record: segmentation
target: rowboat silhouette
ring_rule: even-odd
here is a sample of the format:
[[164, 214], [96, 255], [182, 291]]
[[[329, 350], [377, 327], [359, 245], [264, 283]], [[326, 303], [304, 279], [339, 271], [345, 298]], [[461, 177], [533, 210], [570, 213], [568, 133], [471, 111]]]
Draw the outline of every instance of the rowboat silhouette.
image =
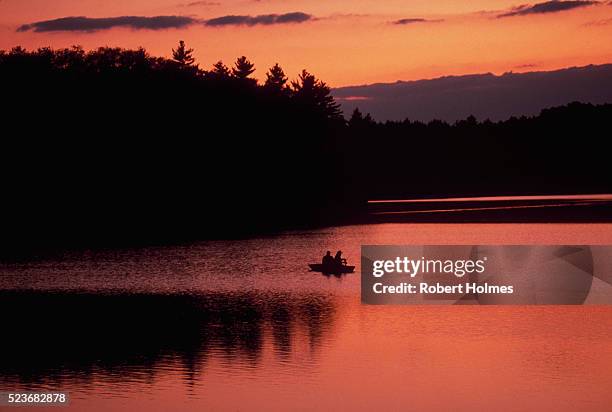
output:
[[334, 274], [353, 273], [356, 266], [344, 265], [346, 264], [341, 265], [335, 264], [331, 265], [317, 264], [309, 264], [310, 269], [314, 272], [318, 272], [330, 274]]

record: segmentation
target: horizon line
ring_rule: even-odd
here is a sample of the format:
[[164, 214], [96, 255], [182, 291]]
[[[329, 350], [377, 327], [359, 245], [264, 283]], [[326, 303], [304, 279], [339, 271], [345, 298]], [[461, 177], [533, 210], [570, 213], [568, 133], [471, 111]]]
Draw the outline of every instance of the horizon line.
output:
[[612, 201], [612, 194], [575, 194], [573, 195], [530, 195], [508, 196], [501, 195], [497, 196], [469, 197], [437, 198], [402, 199], [400, 199], [367, 200], [367, 204], [401, 203], [431, 203], [462, 202], [484, 202], [507, 201], [549, 200], [597, 200]]

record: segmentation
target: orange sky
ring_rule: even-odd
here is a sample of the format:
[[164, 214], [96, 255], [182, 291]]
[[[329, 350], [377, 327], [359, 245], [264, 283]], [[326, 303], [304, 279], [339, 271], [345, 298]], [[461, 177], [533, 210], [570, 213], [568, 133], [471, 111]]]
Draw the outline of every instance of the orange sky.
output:
[[[192, 5], [192, 0], [0, 0], [0, 50], [20, 45], [30, 48], [45, 46], [63, 47], [78, 44], [88, 48], [104, 45], [130, 47], [144, 46], [153, 54], [167, 56], [180, 38], [196, 49], [196, 56], [201, 66], [206, 68], [219, 59], [229, 63], [244, 54], [257, 64], [256, 77], [262, 78], [266, 68], [278, 61], [292, 78], [305, 67], [333, 86], [338, 86], [436, 77], [441, 75], [490, 72], [545, 70], [577, 65], [612, 63], [612, 3], [603, 3], [556, 12], [532, 13], [502, 18], [496, 17], [525, 2], [501, 0], [350, 0], [211, 0]], [[18, 27], [25, 24], [71, 16], [84, 16], [94, 18], [125, 16], [155, 16], [160, 15], [190, 16], [199, 21], [185, 28], [155, 30], [118, 27], [99, 31], [17, 32]], [[307, 22], [269, 25], [207, 27], [203, 22], [209, 19], [230, 15], [284, 14], [289, 12], [302, 12], [314, 16]], [[391, 23], [398, 20], [420, 18], [429, 21], [402, 25]]]

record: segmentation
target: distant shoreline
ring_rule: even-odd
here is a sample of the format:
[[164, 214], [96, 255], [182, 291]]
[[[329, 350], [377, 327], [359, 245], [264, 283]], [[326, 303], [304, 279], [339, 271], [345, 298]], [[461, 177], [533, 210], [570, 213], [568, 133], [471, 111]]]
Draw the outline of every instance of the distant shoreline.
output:
[[368, 203], [368, 214], [372, 223], [394, 222], [417, 223], [423, 222], [432, 223], [578, 223], [612, 223], [612, 200], [607, 199], [593, 200], [555, 200], [541, 199], [537, 200], [529, 199], [514, 200], [502, 199], [494, 201], [488, 200], [465, 200], [445, 199], [445, 203], [440, 203], [440, 199], [424, 199], [408, 203], [388, 202]]
[[8, 263], [61, 257], [65, 253], [83, 251], [120, 250], [185, 245], [208, 241], [235, 241], [265, 237], [272, 237], [292, 233], [298, 236], [300, 232], [335, 227], [358, 225], [371, 225], [388, 223], [403, 224], [488, 224], [612, 224], [612, 201], [600, 201], [592, 204], [560, 203], [553, 205], [524, 205], [498, 209], [486, 207], [484, 202], [474, 202], [473, 207], [469, 208], [452, 204], [455, 210], [449, 209], [442, 211], [433, 207], [428, 208], [419, 203], [419, 209], [370, 208], [367, 213], [354, 219], [318, 225], [303, 225], [256, 231], [233, 232], [222, 235], [218, 233], [190, 238], [173, 237], [163, 240], [140, 239], [109, 241], [87, 244], [59, 244], [51, 246], [6, 250], [0, 253], [0, 265]]

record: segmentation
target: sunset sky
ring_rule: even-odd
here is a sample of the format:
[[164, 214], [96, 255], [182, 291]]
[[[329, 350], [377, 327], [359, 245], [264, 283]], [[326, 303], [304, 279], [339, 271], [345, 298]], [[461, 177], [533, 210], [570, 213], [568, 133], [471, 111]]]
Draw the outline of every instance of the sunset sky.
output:
[[[65, 47], [77, 44], [90, 48], [103, 45], [129, 47], [143, 46], [153, 54], [167, 56], [181, 38], [195, 50], [200, 67], [207, 68], [220, 59], [231, 64], [239, 55], [247, 55], [257, 66], [255, 76], [261, 79], [268, 67], [278, 62], [292, 78], [304, 67], [334, 86], [339, 86], [437, 77], [442, 75], [493, 72], [546, 70], [572, 66], [612, 62], [612, 1], [552, 1], [526, 4], [516, 0], [351, 0], [207, 0], [0, 0], [0, 49], [9, 49], [16, 45], [32, 48], [44, 46]], [[83, 19], [54, 20], [67, 17], [87, 17]]]

